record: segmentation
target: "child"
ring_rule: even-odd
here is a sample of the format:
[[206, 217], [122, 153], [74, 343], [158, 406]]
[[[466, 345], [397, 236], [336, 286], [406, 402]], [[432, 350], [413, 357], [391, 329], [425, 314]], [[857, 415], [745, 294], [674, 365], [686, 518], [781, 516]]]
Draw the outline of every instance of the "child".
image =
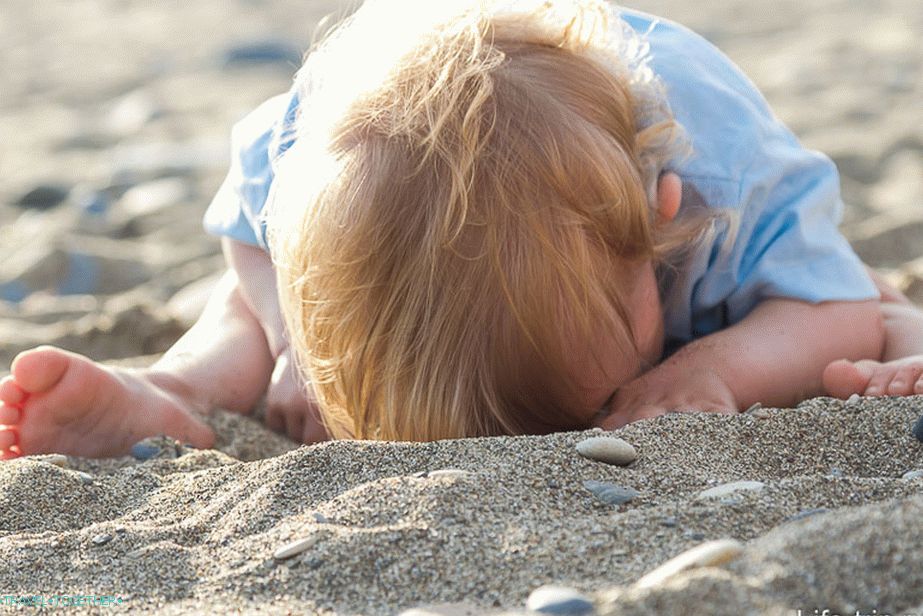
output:
[[206, 228], [221, 235], [229, 267], [196, 325], [150, 369], [111, 368], [59, 349], [42, 347], [20, 354], [0, 386], [0, 449], [5, 457], [52, 451], [88, 456], [123, 455], [138, 439], [163, 432], [201, 448], [212, 446], [214, 435], [197, 415], [218, 407], [246, 413], [266, 394], [268, 424], [304, 442], [343, 437], [421, 440], [493, 434], [539, 433], [599, 425], [610, 428], [672, 410], [741, 411], [756, 402], [784, 407], [814, 395], [909, 395], [923, 392], [923, 315], [893, 289], [872, 281], [837, 229], [841, 206], [836, 170], [827, 158], [801, 148], [738, 69], [706, 41], [675, 24], [589, 0], [422, 3], [397, 16], [391, 3], [370, 0], [309, 56], [291, 94], [269, 101], [235, 128], [233, 169], [206, 214]]

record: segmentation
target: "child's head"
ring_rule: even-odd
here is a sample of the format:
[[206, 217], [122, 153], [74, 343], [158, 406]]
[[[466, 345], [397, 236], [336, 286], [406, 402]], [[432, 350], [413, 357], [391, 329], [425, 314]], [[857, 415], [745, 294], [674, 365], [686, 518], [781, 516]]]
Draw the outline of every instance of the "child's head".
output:
[[[328, 428], [335, 437], [423, 440], [508, 433], [539, 433], [587, 426], [611, 389], [659, 357], [663, 326], [652, 266], [700, 230], [701, 224], [658, 226], [652, 198], [659, 170], [674, 156], [679, 131], [645, 66], [643, 46], [601, 1], [479, 3], [472, 0], [448, 10], [443, 3], [419, 3], [431, 12], [415, 26], [402, 24], [393, 3], [369, 3], [313, 53], [300, 77], [312, 82], [302, 101], [297, 143], [281, 161], [270, 224], [273, 255], [279, 266], [280, 294], [293, 348], [312, 382]], [[389, 33], [381, 52], [366, 38], [375, 30]]]

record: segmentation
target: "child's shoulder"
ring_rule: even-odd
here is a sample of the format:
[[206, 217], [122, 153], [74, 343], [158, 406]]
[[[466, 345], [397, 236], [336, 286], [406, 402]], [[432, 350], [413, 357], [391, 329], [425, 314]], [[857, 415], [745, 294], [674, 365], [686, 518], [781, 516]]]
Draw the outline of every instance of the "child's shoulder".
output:
[[[794, 136], [774, 115], [765, 99], [748, 77], [724, 53], [703, 37], [675, 22], [630, 9], [619, 9], [620, 18], [649, 46], [648, 66], [663, 84], [667, 100], [675, 118], [684, 128], [692, 146], [693, 156], [676, 170], [688, 179], [698, 178], [703, 189], [729, 193], [724, 199], [736, 198], [746, 177], [751, 173], [759, 157], [765, 155], [779, 143], [800, 149]], [[736, 203], [726, 203], [721, 205], [732, 206]]]

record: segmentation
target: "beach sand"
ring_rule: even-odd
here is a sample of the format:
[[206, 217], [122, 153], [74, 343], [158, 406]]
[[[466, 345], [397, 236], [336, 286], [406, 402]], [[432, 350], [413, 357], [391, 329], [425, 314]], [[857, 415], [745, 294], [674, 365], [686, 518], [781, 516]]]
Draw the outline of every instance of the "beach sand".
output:
[[[720, 614], [905, 613], [923, 614], [923, 477], [903, 478], [923, 466], [923, 445], [910, 431], [923, 412], [923, 396], [842, 401], [819, 397], [792, 409], [763, 409], [735, 416], [674, 414], [628, 426], [614, 434], [636, 447], [638, 460], [624, 469], [578, 455], [575, 443], [602, 432], [413, 443], [333, 442], [304, 448], [262, 426], [258, 419], [218, 411], [210, 420], [219, 437], [215, 450], [196, 451], [160, 441], [161, 458], [97, 460], [35, 456], [0, 464], [0, 602], [6, 596], [96, 595], [121, 598], [118, 607], [80, 608], [89, 612], [394, 614], [417, 606], [442, 605], [430, 613], [516, 613], [542, 584], [566, 585], [586, 595], [599, 614]], [[206, 0], [182, 5], [104, 0], [44, 3], [9, 0], [0, 21], [0, 135], [0, 375], [18, 351], [47, 342], [103, 360], [144, 366], [166, 349], [195, 317], [222, 263], [218, 241], [201, 232], [200, 217], [227, 170], [229, 126], [268, 96], [285, 91], [316, 22], [340, 2]], [[842, 228], [862, 258], [923, 305], [923, 14], [916, 0], [777, 2], [765, 6], [739, 0], [704, 4], [649, 0], [632, 6], [681, 21], [722, 47], [760, 87], [776, 112], [808, 146], [827, 152], [840, 167], [846, 211]], [[739, 554], [720, 566], [698, 567], [641, 588], [640, 578], [686, 549], [724, 538], [742, 542]], [[606, 504], [584, 485], [588, 480], [611, 483], [639, 493], [623, 505]], [[735, 481], [762, 482], [724, 496], [700, 499], [701, 491]], [[287, 559], [273, 558], [280, 546], [305, 538], [304, 551]], [[440, 468], [466, 471], [422, 476]]]

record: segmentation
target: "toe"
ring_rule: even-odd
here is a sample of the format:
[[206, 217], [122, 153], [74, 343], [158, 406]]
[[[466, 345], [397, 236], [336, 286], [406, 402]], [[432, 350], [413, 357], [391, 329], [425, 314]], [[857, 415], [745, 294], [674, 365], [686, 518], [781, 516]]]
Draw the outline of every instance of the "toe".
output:
[[823, 383], [828, 395], [844, 399], [855, 393], [862, 393], [868, 385], [876, 367], [879, 366], [878, 362], [866, 361], [853, 362], [845, 359], [835, 361], [829, 364], [823, 372]]
[[913, 387], [923, 372], [923, 366], [907, 365], [897, 369], [891, 381], [888, 385], [886, 390], [888, 395], [899, 396], [910, 395], [913, 391]]
[[19, 354], [14, 360], [11, 367], [12, 374], [17, 384], [24, 391], [30, 393], [44, 392], [59, 382], [65, 373], [70, 361], [69, 353], [47, 345]]
[[867, 396], [883, 396], [888, 395], [888, 387], [892, 379], [894, 373], [892, 370], [880, 369], [874, 373], [869, 381], [868, 385], [863, 393]]
[[27, 393], [17, 384], [12, 376], [8, 376], [0, 380], [0, 402], [13, 406], [18, 406], [22, 404], [27, 396]]
[[16, 407], [5, 404], [0, 404], [0, 425], [15, 425], [19, 423], [21, 419], [21, 411]]
[[0, 451], [9, 449], [17, 444], [18, 438], [16, 432], [11, 429], [0, 429]]

